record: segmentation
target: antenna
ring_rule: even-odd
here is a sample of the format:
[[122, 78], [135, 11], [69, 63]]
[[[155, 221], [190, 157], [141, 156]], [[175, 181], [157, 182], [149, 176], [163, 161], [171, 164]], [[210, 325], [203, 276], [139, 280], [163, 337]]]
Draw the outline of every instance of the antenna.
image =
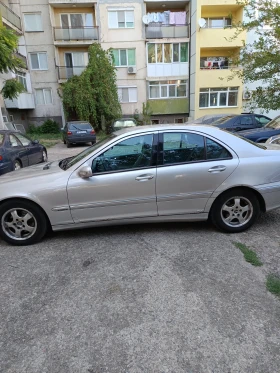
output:
[[202, 28], [204, 28], [206, 25], [206, 20], [204, 18], [200, 18], [198, 21], [199, 29]]

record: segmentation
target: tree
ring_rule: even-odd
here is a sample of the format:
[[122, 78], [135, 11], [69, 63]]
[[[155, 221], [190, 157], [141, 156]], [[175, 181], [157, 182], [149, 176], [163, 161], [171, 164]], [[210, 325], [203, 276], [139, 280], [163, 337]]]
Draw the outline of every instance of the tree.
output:
[[241, 69], [233, 71], [229, 80], [236, 75], [241, 78], [244, 84], [252, 83], [256, 83], [256, 89], [252, 91], [252, 98], [248, 105], [251, 110], [255, 108], [260, 108], [266, 111], [280, 109], [280, 41], [280, 3], [274, 0], [242, 0], [236, 2], [244, 7], [244, 21], [233, 26], [236, 28], [235, 38], [240, 32], [244, 30], [253, 35], [252, 42], [245, 42], [238, 57], [233, 57], [233, 64], [241, 67]]
[[[24, 67], [24, 66], [21, 60], [15, 56], [18, 44], [18, 38], [13, 30], [9, 30], [2, 25], [0, 25], [0, 74], [7, 73], [10, 71], [15, 72], [19, 69]], [[5, 82], [1, 92], [4, 98], [8, 98], [10, 99], [17, 98], [19, 93], [23, 92], [24, 88], [22, 84], [15, 79], [9, 79], [5, 81]]]
[[121, 116], [121, 109], [118, 97], [116, 78], [116, 70], [112, 63], [113, 59], [111, 50], [104, 51], [99, 43], [94, 43], [89, 48], [89, 64], [80, 76], [74, 76], [65, 83], [62, 84], [59, 90], [59, 94], [62, 100], [65, 113], [68, 118], [75, 117], [80, 120], [88, 121], [98, 130], [102, 130], [102, 123], [105, 122], [107, 129], [111, 124], [111, 122]]

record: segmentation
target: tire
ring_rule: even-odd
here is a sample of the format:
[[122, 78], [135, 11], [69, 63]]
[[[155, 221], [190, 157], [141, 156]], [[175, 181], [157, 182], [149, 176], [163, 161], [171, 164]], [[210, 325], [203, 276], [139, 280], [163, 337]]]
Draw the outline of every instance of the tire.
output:
[[46, 216], [38, 206], [29, 201], [19, 200], [10, 200], [0, 205], [0, 237], [8, 243], [17, 246], [29, 245], [34, 244], [41, 240], [47, 230], [48, 224]]
[[97, 144], [96, 143], [96, 141], [92, 142], [91, 141], [91, 145]]
[[245, 230], [252, 226], [260, 214], [260, 205], [258, 199], [254, 193], [248, 190], [244, 190], [241, 188], [237, 188], [224, 193], [215, 200], [211, 209], [210, 218], [214, 225], [221, 230], [231, 233], [237, 233]]
[[48, 161], [48, 158], [46, 149], [44, 149], [42, 153], [42, 163], [44, 163]]
[[71, 142], [70, 144], [67, 140], [66, 143], [67, 148], [70, 148], [71, 146]]
[[20, 161], [19, 160], [15, 160], [13, 164], [13, 170], [16, 171], [22, 168], [22, 165]]
[[66, 144], [66, 140], [64, 139], [63, 138], [63, 143]]

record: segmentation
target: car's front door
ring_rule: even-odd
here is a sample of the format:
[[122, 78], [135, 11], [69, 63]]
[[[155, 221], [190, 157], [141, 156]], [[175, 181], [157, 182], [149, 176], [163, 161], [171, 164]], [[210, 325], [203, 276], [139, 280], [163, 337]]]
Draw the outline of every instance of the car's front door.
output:
[[34, 143], [29, 139], [23, 135], [19, 133], [17, 133], [16, 136], [22, 144], [24, 148], [27, 152], [28, 156], [28, 162], [29, 166], [32, 165], [39, 163], [42, 159], [42, 151], [40, 147], [35, 143]]
[[83, 222], [122, 219], [130, 219], [142, 217], [150, 217], [157, 216], [157, 209], [155, 189], [156, 181], [156, 164], [154, 159], [156, 154], [153, 148], [153, 141], [154, 137], [153, 133], [143, 134], [144, 135], [131, 136], [122, 140], [89, 161], [93, 172], [93, 176], [86, 179], [79, 177], [77, 169], [70, 177], [67, 188], [70, 207], [73, 219], [76, 223]]
[[10, 157], [13, 162], [18, 159], [19, 159], [22, 165], [22, 167], [24, 167], [28, 166], [28, 151], [21, 143], [14, 134], [9, 134], [9, 138], [8, 145], [9, 153]]
[[239, 162], [238, 157], [216, 141], [195, 133], [180, 131], [168, 132], [159, 134], [160, 152], [160, 164], [157, 171], [157, 180], [156, 187], [158, 210], [159, 215], [171, 215], [200, 213], [204, 211], [207, 202], [213, 193], [228, 177], [235, 169]]

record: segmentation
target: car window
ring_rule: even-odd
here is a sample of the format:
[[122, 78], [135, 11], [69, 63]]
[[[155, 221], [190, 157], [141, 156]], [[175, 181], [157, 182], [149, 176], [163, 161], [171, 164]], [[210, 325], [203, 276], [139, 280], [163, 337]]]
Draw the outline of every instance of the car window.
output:
[[13, 135], [9, 135], [9, 140], [12, 147], [14, 147], [21, 146], [21, 145], [17, 138]]
[[269, 120], [267, 117], [259, 115], [256, 115], [255, 117], [257, 124], [261, 125], [262, 126], [263, 126], [268, 123], [270, 122], [270, 118]]
[[0, 145], [2, 145], [4, 139], [4, 135], [2, 134], [0, 134]]
[[246, 125], [244, 126], [248, 125], [252, 125], [253, 124], [253, 120], [252, 116], [249, 116], [244, 115], [240, 116], [238, 120], [235, 124]]
[[137, 168], [149, 167], [151, 163], [152, 155], [152, 151], [153, 135], [151, 134], [133, 137], [125, 140], [118, 143], [108, 150], [103, 153], [93, 160], [92, 166], [92, 170], [94, 174], [96, 173], [122, 170], [120, 171], [127, 170]]
[[205, 159], [204, 148], [204, 140], [203, 136], [186, 132], [182, 133], [177, 132], [175, 133], [163, 133], [163, 164], [183, 163], [187, 162], [203, 160]]
[[27, 146], [29, 145], [31, 141], [27, 138], [24, 136], [20, 134], [18, 134], [15, 136], [19, 139], [23, 146]]
[[228, 150], [223, 147], [223, 146], [212, 140], [208, 138], [206, 138], [206, 152], [207, 160], [223, 159], [232, 158], [232, 156]]
[[68, 126], [69, 129], [72, 130], [83, 130], [92, 129], [92, 126], [88, 123], [69, 123]]
[[118, 120], [114, 122], [114, 127], [119, 127], [117, 128], [126, 127], [132, 127], [136, 126], [136, 123], [132, 120]]

